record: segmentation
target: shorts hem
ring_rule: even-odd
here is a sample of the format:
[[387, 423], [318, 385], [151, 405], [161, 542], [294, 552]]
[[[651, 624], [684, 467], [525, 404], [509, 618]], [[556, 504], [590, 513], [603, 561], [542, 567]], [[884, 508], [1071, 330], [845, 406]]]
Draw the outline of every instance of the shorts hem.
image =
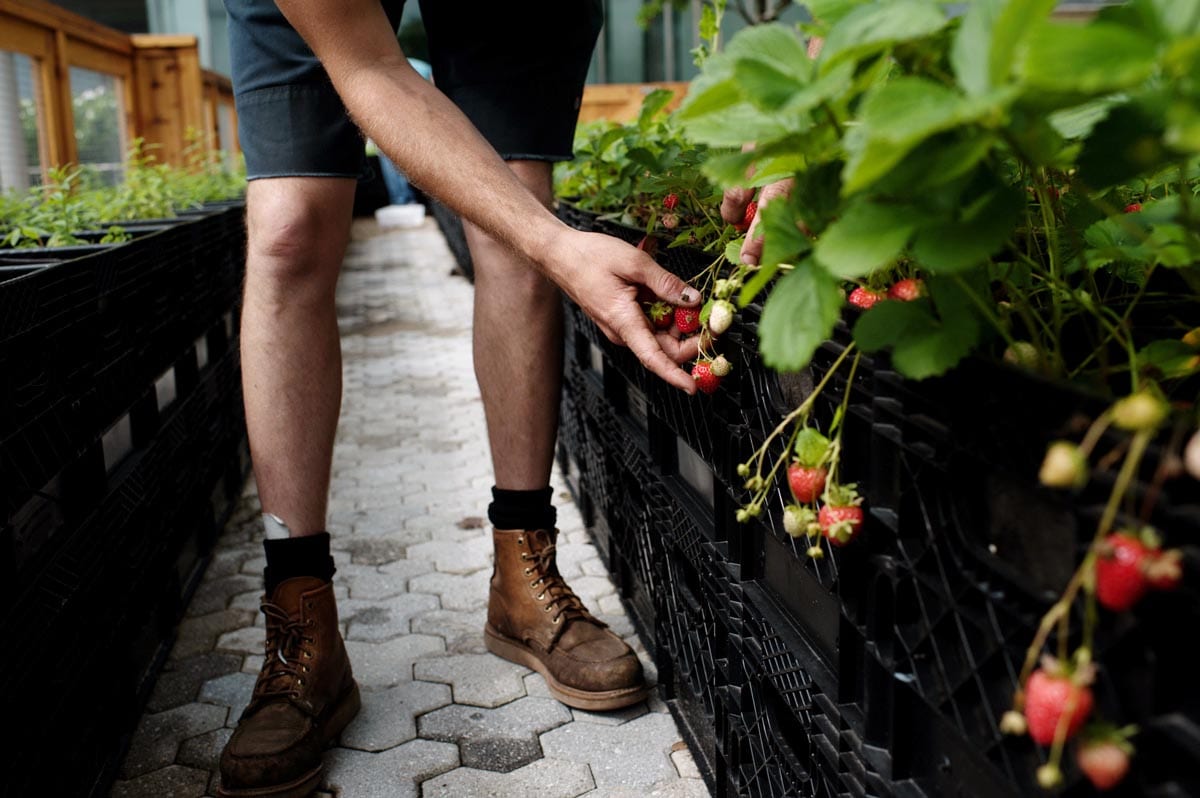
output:
[[574, 154], [557, 154], [553, 155], [545, 154], [523, 153], [500, 153], [501, 157], [504, 161], [521, 160], [550, 162], [553, 163], [570, 161], [574, 159]]
[[275, 172], [247, 175], [247, 181], [266, 179], [297, 177], [334, 178], [359, 179], [363, 176], [362, 172], [349, 173], [337, 172], [319, 172], [305, 171], [285, 172]]

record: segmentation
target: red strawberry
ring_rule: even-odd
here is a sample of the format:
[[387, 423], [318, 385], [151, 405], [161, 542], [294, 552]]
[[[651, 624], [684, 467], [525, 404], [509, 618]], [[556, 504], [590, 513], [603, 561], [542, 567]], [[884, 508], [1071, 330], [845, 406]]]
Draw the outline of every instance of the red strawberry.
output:
[[863, 509], [858, 505], [838, 506], [826, 504], [819, 509], [818, 516], [818, 521], [825, 537], [835, 546], [844, 546], [854, 538], [863, 520]]
[[674, 320], [675, 326], [684, 334], [696, 332], [700, 328], [699, 313], [698, 309], [687, 307], [676, 307], [674, 311]]
[[1124, 213], [1136, 213], [1142, 211], [1142, 204], [1134, 202], [1136, 203], [1131, 203], [1124, 207]]
[[904, 301], [912, 301], [922, 296], [924, 292], [923, 281], [911, 278], [907, 278], [898, 281], [891, 286], [888, 290], [887, 295], [889, 299]]
[[1034, 671], [1026, 686], [1024, 709], [1030, 735], [1034, 741], [1048, 747], [1053, 741], [1059, 721], [1067, 711], [1068, 705], [1074, 703], [1067, 723], [1066, 738], [1071, 738], [1082, 728], [1093, 708], [1093, 696], [1090, 687], [1078, 683], [1069, 676], [1061, 674], [1053, 675], [1043, 667]]
[[1096, 562], [1096, 597], [1100, 604], [1110, 610], [1118, 612], [1129, 610], [1146, 592], [1147, 586], [1144, 570], [1144, 561], [1150, 552], [1138, 538], [1119, 533], [1111, 533], [1098, 548]]
[[669, 210], [673, 210], [678, 204], [678, 196], [673, 193], [664, 196], [663, 203], [664, 207]]
[[648, 314], [654, 328], [662, 330], [669, 329], [673, 322], [675, 308], [668, 303], [661, 301], [655, 301], [650, 306], [648, 310]]
[[738, 232], [744, 232], [748, 230], [753, 221], [758, 210], [758, 203], [755, 201], [750, 201], [746, 207], [743, 220], [740, 224], [735, 223], [733, 226]]
[[849, 295], [848, 300], [850, 304], [862, 309], [868, 309], [883, 298], [883, 295], [860, 286], [855, 288]]
[[807, 504], [813, 502], [823, 493], [828, 473], [827, 469], [820, 467], [806, 467], [797, 461], [793, 461], [788, 467], [787, 474], [789, 485], [796, 501], [802, 504]]
[[1076, 758], [1079, 768], [1091, 783], [1099, 790], [1110, 790], [1122, 781], [1130, 767], [1130, 756], [1127, 747], [1112, 741], [1086, 742], [1078, 748]]
[[719, 386], [721, 378], [712, 373], [711, 366], [709, 361], [699, 361], [692, 366], [691, 375], [696, 382], [698, 388], [702, 393], [711, 394], [715, 392]]

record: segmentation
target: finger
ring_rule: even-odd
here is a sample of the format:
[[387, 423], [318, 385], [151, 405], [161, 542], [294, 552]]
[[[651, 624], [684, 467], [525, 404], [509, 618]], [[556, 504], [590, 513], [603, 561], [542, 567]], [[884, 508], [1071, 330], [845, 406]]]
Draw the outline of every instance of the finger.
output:
[[700, 300], [699, 292], [675, 275], [659, 266], [647, 257], [642, 262], [634, 279], [656, 297], [674, 305], [690, 307], [697, 305]]
[[644, 366], [669, 384], [691, 395], [697, 391], [694, 379], [667, 355], [660, 346], [659, 342], [646, 326], [631, 326], [625, 329], [625, 343]]
[[655, 336], [662, 350], [677, 364], [682, 364], [694, 360], [699, 354], [699, 342], [700, 336], [693, 336], [686, 338], [682, 338], [676, 329], [671, 331], [658, 332]]
[[789, 197], [794, 185], [794, 179], [789, 178], [765, 186], [760, 193], [757, 212], [748, 229], [745, 241], [739, 255], [743, 263], [753, 266], [758, 265], [761, 259], [763, 247], [762, 227], [760, 223], [764, 209], [775, 199]]
[[746, 208], [755, 195], [755, 188], [729, 188], [724, 192], [720, 209], [720, 214], [723, 220], [731, 224], [738, 224], [743, 221]]

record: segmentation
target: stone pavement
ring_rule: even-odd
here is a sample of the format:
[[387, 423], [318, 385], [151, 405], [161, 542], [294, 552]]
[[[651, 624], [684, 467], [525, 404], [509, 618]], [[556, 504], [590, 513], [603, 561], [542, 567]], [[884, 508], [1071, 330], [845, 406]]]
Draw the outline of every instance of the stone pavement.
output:
[[[483, 519], [492, 483], [482, 408], [471, 368], [471, 285], [449, 274], [454, 263], [439, 232], [429, 220], [417, 230], [383, 232], [369, 222], [358, 222], [339, 288], [338, 307], [343, 340], [345, 389], [333, 474], [329, 519], [337, 571], [334, 581], [345, 638], [363, 694], [363, 710], [327, 756], [322, 798], [469, 798], [476, 796], [547, 798], [701, 798], [708, 794], [667, 707], [657, 698], [617, 713], [573, 711], [549, 697], [540, 675], [486, 653], [482, 638], [491, 561], [491, 534]], [[264, 622], [258, 610], [263, 562], [257, 495], [249, 485], [178, 631], [178, 641], [159, 679], [113, 790], [113, 798], [191, 798], [215, 793], [218, 756], [248, 699], [261, 662]], [[557, 474], [560, 537], [559, 566], [581, 598], [639, 651], [651, 680], [655, 672]]]

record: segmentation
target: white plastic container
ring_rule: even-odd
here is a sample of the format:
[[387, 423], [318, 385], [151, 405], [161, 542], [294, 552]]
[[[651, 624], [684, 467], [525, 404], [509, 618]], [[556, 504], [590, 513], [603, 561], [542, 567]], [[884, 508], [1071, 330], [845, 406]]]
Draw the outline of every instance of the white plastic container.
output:
[[378, 224], [382, 227], [410, 228], [419, 226], [423, 223], [425, 216], [425, 207], [418, 203], [402, 205], [389, 205], [375, 210], [375, 217]]

